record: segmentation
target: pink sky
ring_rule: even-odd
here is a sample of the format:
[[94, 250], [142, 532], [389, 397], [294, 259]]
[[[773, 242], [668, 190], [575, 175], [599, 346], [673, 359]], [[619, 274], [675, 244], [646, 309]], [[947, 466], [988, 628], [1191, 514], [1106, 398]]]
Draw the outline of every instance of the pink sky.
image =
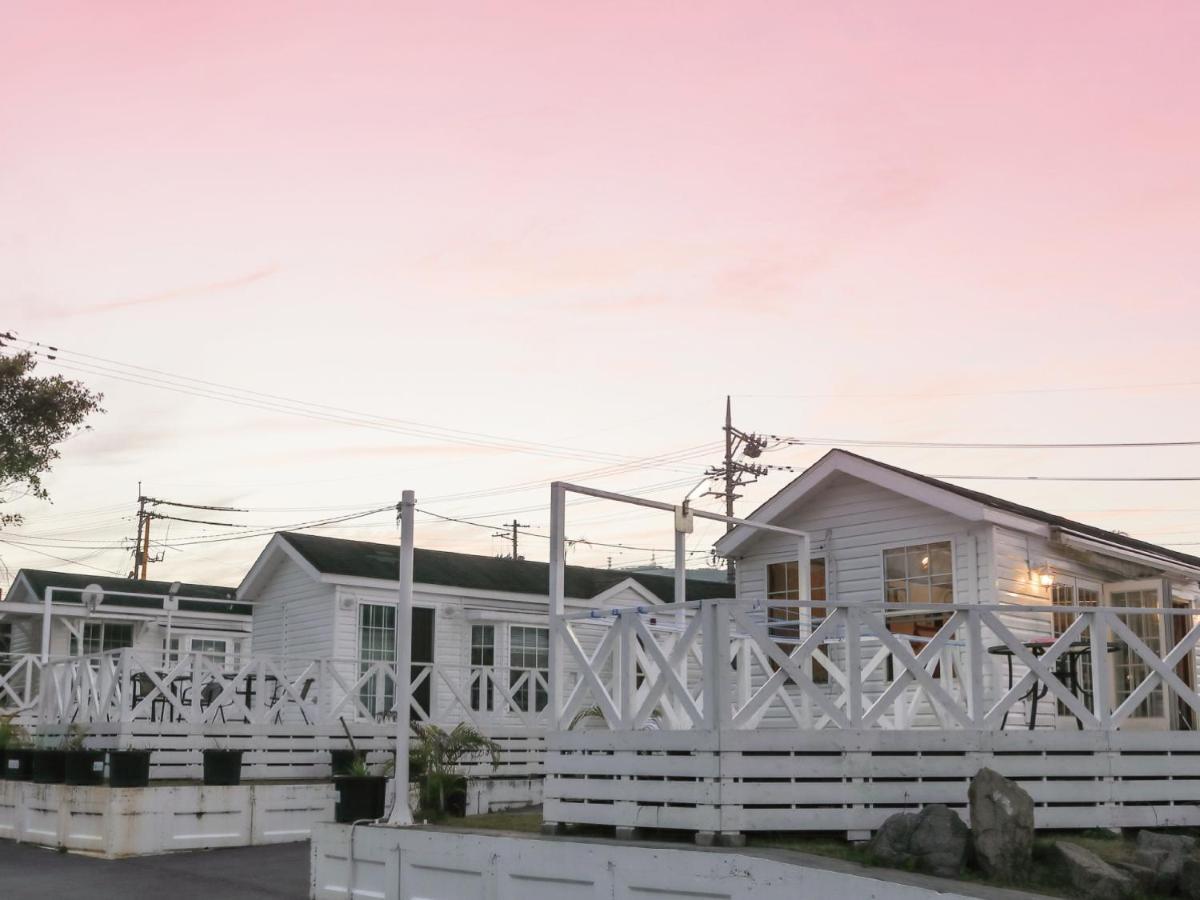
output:
[[[512, 4], [34, 4], [9, 8], [0, 35], [0, 328], [95, 356], [386, 416], [639, 457], [717, 440], [723, 394], [737, 393], [741, 426], [775, 433], [936, 440], [1117, 440], [1197, 438], [1196, 388], [1001, 395], [1001, 390], [1195, 381], [1200, 192], [1200, 9], [1194, 3], [1086, 3], [957, 4]], [[249, 410], [86, 375], [109, 399], [93, 434], [70, 441], [51, 481], [55, 507], [29, 506], [26, 533], [48, 536], [39, 549], [108, 569], [128, 567], [122, 552], [74, 552], [127, 535], [139, 478], [152, 494], [254, 507], [253, 524], [297, 522], [320, 514], [269, 510], [388, 503], [406, 486], [429, 498], [577, 472], [594, 463], [485, 452]], [[984, 489], [1166, 542], [1200, 541], [1198, 485], [995, 485]], [[1194, 451], [1012, 453], [892, 451], [877, 455], [931, 473], [1200, 474]], [[261, 540], [169, 554], [158, 574], [236, 582]], [[669, 547], [667, 524], [615, 518], [583, 524], [590, 538]], [[442, 504], [442, 511], [483, 515], [545, 504], [542, 490]], [[428, 526], [422, 543], [488, 553], [498, 548], [483, 529]], [[603, 479], [603, 486], [627, 490], [703, 471], [703, 459]], [[58, 563], [10, 545], [2, 555], [8, 568]], [[388, 536], [387, 518], [332, 534]], [[753, 502], [783, 485], [778, 475], [751, 490]], [[794, 450], [776, 459], [803, 465], [819, 451]], [[532, 509], [521, 518], [544, 531], [545, 515]], [[604, 562], [604, 553], [580, 549], [578, 562]]]

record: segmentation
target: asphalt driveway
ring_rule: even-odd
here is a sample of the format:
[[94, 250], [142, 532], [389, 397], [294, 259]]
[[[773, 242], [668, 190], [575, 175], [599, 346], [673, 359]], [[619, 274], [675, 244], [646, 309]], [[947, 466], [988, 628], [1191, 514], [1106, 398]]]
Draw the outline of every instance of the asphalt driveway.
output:
[[191, 852], [118, 860], [96, 859], [0, 840], [0, 899], [11, 900], [63, 900], [82, 897], [88, 900], [132, 900], [136, 898], [168, 898], [172, 900], [302, 900], [309, 895], [309, 846], [307, 842], [267, 846]]

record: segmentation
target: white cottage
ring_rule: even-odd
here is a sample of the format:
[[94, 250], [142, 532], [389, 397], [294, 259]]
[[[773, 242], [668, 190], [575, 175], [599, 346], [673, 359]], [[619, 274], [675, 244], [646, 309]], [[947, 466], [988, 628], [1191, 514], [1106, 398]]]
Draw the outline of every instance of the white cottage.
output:
[[[484, 728], [503, 725], [545, 728], [541, 715], [548, 692], [548, 564], [419, 548], [415, 550], [412, 648], [414, 716], [449, 725], [468, 718]], [[355, 719], [394, 718], [393, 687], [389, 665], [395, 658], [399, 546], [296, 533], [279, 533], [274, 536], [238, 587], [238, 598], [252, 604], [256, 654], [285, 657], [293, 669], [315, 659], [326, 660], [336, 674], [334, 687], [320, 702], [344, 709], [344, 691], [358, 691]], [[566, 568], [567, 604], [573, 610], [639, 607], [647, 610], [673, 599], [674, 581], [670, 577], [572, 566]], [[688, 599], [733, 595], [731, 585], [688, 579]]]
[[[834, 600], [879, 608], [881, 604], [898, 605], [886, 612], [887, 628], [918, 651], [946, 620], [937, 604], [1018, 604], [1032, 606], [1194, 609], [1200, 594], [1200, 558], [1067, 519], [844, 451], [832, 450], [754, 512], [748, 520], [807, 531], [812, 537], [811, 594], [813, 601]], [[777, 640], [807, 634], [823, 613], [815, 608], [811, 619], [787, 601], [799, 598], [795, 543], [784, 536], [742, 526], [717, 541], [716, 553], [736, 560], [738, 599], [762, 602]], [[1124, 728], [1195, 729], [1197, 712], [1161, 682], [1127, 718]], [[1153, 652], [1164, 657], [1196, 624], [1193, 614], [1129, 615], [1124, 621]], [[1114, 640], [1109, 655], [1109, 685], [1113, 706], [1118, 708], [1151, 672], [1124, 641]], [[1074, 622], [1074, 614], [1038, 615], [1027, 612], [1002, 615], [1009, 628], [1037, 650], [1039, 639], [1057, 636]], [[990, 665], [983, 668], [990, 690], [1006, 688], [1013, 657], [996, 637]], [[1045, 697], [1023, 715], [1043, 714], [1042, 726], [1077, 727], [1069, 711]], [[1196, 686], [1195, 650], [1177, 660], [1177, 675], [1190, 690]], [[1082, 692], [1090, 696], [1091, 671], [1077, 673]], [[835, 663], [841, 659], [837, 641], [824, 648]], [[886, 684], [892, 676], [879, 672], [875, 680]]]
[[[50, 658], [86, 655], [128, 648], [161, 653], [202, 652], [234, 664], [238, 658], [250, 652], [250, 609], [237, 601], [235, 588], [205, 584], [175, 583], [53, 571], [21, 569], [0, 605], [0, 621], [7, 626], [8, 652], [13, 656], [40, 655], [44, 648]], [[88, 589], [100, 588], [93, 606], [84, 603]]]

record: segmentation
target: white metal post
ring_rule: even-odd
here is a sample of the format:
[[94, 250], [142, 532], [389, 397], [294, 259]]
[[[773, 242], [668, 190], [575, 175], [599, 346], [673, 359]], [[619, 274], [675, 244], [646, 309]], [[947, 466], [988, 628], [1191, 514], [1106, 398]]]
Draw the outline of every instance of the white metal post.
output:
[[551, 485], [549, 559], [549, 620], [550, 630], [549, 653], [549, 677], [548, 695], [551, 727], [556, 729], [564, 727], [561, 720], [566, 693], [564, 681], [562, 630], [565, 626], [563, 619], [565, 609], [565, 489], [562, 483], [555, 482]]
[[410, 489], [402, 492], [400, 512], [401, 527], [399, 557], [399, 591], [396, 620], [396, 712], [397, 726], [395, 756], [395, 797], [388, 824], [399, 826], [413, 825], [413, 821], [408, 803], [410, 720], [411, 698], [411, 660], [415, 495]]

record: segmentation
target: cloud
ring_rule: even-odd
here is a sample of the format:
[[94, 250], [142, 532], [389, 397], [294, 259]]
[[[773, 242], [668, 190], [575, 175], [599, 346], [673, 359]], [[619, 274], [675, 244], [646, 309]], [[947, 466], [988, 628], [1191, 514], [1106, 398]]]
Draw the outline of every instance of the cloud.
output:
[[62, 318], [114, 311], [127, 308], [187, 299], [235, 290], [268, 278], [279, 272], [279, 266], [273, 264], [244, 275], [230, 279], [138, 296], [125, 298], [73, 309], [58, 309], [44, 313], [45, 317]]

